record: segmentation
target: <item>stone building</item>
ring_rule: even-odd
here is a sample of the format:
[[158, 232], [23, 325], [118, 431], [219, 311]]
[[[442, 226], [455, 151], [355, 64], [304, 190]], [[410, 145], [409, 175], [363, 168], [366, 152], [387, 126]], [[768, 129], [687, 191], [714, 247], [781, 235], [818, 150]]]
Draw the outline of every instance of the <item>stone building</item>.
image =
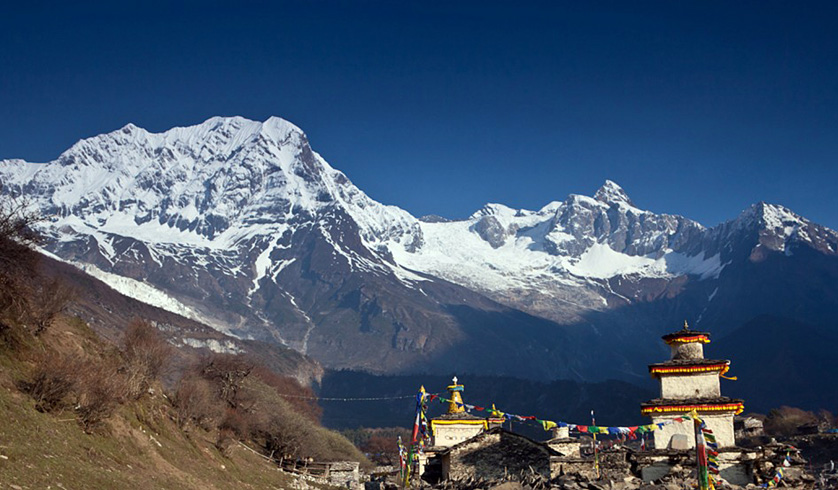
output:
[[762, 420], [754, 417], [748, 417], [738, 416], [734, 418], [734, 427], [736, 439], [742, 439], [763, 436], [764, 434], [764, 424]]
[[450, 401], [446, 413], [430, 420], [431, 438], [430, 446], [425, 449], [418, 459], [418, 473], [425, 480], [434, 482], [444, 478], [447, 473], [442, 467], [443, 459], [441, 455], [449, 448], [472, 438], [492, 428], [499, 427], [504, 420], [500, 418], [483, 418], [472, 415], [465, 410], [462, 394], [464, 390], [464, 385], [459, 384], [455, 375], [452, 385], [447, 386]]
[[565, 426], [563, 427], [554, 427], [551, 431], [553, 436], [545, 443], [549, 446], [566, 457], [581, 457], [580, 439], [570, 437], [569, 428]]
[[441, 476], [442, 480], [455, 479], [461, 480], [471, 478], [489, 480], [498, 480], [513, 476], [535, 473], [548, 479], [553, 476], [551, 470], [560, 454], [546, 444], [534, 441], [522, 435], [511, 432], [499, 427], [495, 427], [439, 452], [437, 456], [440, 462]]
[[[720, 379], [729, 369], [730, 361], [704, 359], [703, 345], [710, 342], [710, 333], [690, 330], [686, 322], [683, 329], [661, 337], [671, 347], [671, 358], [666, 362], [649, 365], [650, 375], [659, 379], [661, 387], [660, 397], [641, 404], [642, 414], [651, 416], [653, 423], [665, 423], [696, 411], [715, 435], [720, 448], [735, 446], [733, 418], [743, 410], [743, 401], [721, 396]], [[689, 449], [695, 447], [694, 428], [690, 423], [671, 423], [653, 432], [655, 448]]]

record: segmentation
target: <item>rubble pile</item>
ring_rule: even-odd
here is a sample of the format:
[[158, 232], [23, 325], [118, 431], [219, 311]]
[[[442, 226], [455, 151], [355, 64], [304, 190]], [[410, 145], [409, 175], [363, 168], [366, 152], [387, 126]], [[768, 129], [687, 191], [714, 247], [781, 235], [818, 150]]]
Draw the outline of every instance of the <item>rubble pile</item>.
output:
[[[448, 479], [433, 485], [423, 481], [413, 481], [412, 487], [428, 490], [695, 490], [696, 480], [694, 460], [685, 453], [681, 453], [679, 462], [672, 461], [667, 473], [653, 481], [643, 481], [629, 465], [636, 466], [636, 458], [626, 457], [625, 451], [613, 451], [600, 454], [600, 478], [591, 471], [566, 473], [551, 479], [533, 469], [515, 472], [507, 472], [495, 478], [466, 477]], [[755, 490], [768, 483], [779, 468], [783, 469], [781, 481], [772, 486], [779, 489], [814, 490], [838, 489], [838, 471], [831, 467], [814, 470], [793, 446], [775, 443], [762, 448], [762, 456], [755, 463], [753, 469], [758, 483], [741, 486], [731, 485], [723, 480], [717, 480], [716, 489], [744, 489]], [[398, 486], [391, 482], [368, 482], [365, 490], [397, 490]], [[586, 463], [592, 470], [593, 466], [590, 460]]]

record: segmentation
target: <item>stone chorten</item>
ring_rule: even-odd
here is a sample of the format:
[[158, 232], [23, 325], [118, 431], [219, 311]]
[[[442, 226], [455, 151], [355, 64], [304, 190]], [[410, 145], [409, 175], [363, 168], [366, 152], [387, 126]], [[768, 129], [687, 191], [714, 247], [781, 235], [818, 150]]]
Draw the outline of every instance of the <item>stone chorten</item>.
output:
[[464, 385], [458, 383], [458, 378], [454, 376], [452, 385], [447, 386], [449, 401], [448, 412], [431, 420], [432, 447], [450, 447], [477, 435], [489, 427], [487, 419], [474, 416], [466, 411], [462, 396]]
[[[685, 320], [683, 330], [661, 337], [671, 348], [671, 358], [666, 362], [648, 365], [650, 374], [661, 381], [661, 397], [641, 404], [642, 414], [651, 416], [653, 423], [659, 423], [690, 414], [694, 409], [713, 432], [720, 447], [735, 446], [733, 423], [734, 415], [743, 412], [743, 401], [722, 396], [720, 390], [720, 379], [729, 369], [730, 361], [704, 359], [703, 345], [710, 342], [710, 333], [690, 330]], [[695, 445], [693, 423], [673, 423], [654, 431], [655, 448], [661, 449], [674, 447], [691, 448]]]

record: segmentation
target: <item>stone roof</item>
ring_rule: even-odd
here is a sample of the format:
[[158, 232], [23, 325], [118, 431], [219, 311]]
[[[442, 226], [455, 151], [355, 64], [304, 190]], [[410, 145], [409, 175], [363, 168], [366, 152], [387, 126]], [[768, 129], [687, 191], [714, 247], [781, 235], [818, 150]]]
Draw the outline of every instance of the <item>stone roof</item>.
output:
[[547, 451], [550, 456], [562, 456], [562, 454], [544, 443], [533, 440], [523, 435], [503, 429], [502, 427], [496, 427], [482, 432], [471, 438], [449, 447], [448, 447], [438, 453], [447, 453], [451, 451], [484, 438], [490, 435], [501, 434], [500, 436], [513, 437], [518, 439], [543, 448]]
[[740, 399], [734, 399], [729, 397], [721, 396], [719, 397], [696, 398], [680, 399], [671, 399], [657, 398], [641, 403], [641, 408], [660, 406], [702, 405], [719, 405], [724, 404], [745, 403]]
[[553, 438], [546, 441], [545, 440], [545, 444], [558, 444], [575, 443], [579, 443], [580, 439], [572, 437], [568, 437], [564, 438]]
[[483, 417], [478, 417], [467, 412], [457, 412], [455, 413], [446, 413], [436, 417], [432, 420], [483, 420]]
[[718, 364], [729, 364], [730, 360], [710, 359], [686, 358], [688, 359], [673, 359], [663, 362], [650, 364], [648, 368], [657, 367], [670, 367], [699, 366], [704, 366]]

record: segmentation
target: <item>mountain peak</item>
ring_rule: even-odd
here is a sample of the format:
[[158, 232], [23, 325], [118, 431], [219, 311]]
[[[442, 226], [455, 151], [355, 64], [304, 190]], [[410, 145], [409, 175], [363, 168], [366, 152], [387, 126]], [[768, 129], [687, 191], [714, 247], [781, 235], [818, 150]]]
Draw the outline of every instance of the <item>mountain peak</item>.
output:
[[282, 118], [275, 116], [271, 116], [262, 123], [262, 131], [267, 132], [272, 134], [285, 135], [289, 133], [295, 133], [304, 134], [301, 128]]
[[504, 216], [509, 217], [514, 216], [520, 212], [503, 204], [493, 203], [487, 203], [482, 208], [471, 215], [469, 219], [478, 219], [487, 216]]
[[612, 203], [623, 202], [632, 206], [634, 206], [634, 204], [624, 190], [616, 183], [610, 180], [606, 180], [604, 184], [597, 191], [594, 196], [595, 199], [601, 202], [608, 203]]
[[741, 213], [737, 220], [741, 226], [747, 226], [750, 222], [758, 226], [770, 229], [781, 228], [785, 226], [791, 226], [805, 224], [806, 220], [787, 208], [781, 205], [770, 204], [764, 201], [761, 201], [752, 205]]
[[120, 129], [120, 131], [127, 134], [132, 133], [134, 133], [143, 129], [139, 127], [134, 124], [129, 122], [124, 126]]

